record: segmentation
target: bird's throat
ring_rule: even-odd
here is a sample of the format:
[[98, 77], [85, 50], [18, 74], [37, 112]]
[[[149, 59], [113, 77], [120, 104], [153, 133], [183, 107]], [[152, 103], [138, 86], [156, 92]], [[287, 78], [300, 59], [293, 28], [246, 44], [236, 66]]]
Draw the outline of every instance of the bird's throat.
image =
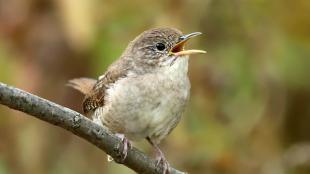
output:
[[170, 66], [165, 66], [163, 71], [164, 71], [165, 74], [170, 77], [173, 78], [179, 79], [180, 78], [187, 77], [188, 67], [188, 63], [189, 57], [187, 56], [181, 56], [183, 57], [178, 57], [172, 58], [171, 63], [170, 61]]

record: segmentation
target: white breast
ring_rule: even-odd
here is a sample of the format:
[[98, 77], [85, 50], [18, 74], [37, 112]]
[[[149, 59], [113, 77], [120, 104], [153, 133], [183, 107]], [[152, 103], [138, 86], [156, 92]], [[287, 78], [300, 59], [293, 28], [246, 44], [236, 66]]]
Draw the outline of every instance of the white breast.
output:
[[188, 99], [190, 86], [187, 75], [188, 65], [188, 57], [177, 59], [173, 65], [162, 67], [159, 72], [137, 76], [133, 76], [119, 80], [112, 87], [108, 89], [106, 99], [105, 97], [106, 104], [105, 106], [96, 110], [94, 116], [102, 121], [103, 124], [113, 131], [120, 133], [124, 133], [129, 139], [140, 139], [152, 136], [159, 141], [170, 132], [169, 127], [174, 127], [178, 122]]

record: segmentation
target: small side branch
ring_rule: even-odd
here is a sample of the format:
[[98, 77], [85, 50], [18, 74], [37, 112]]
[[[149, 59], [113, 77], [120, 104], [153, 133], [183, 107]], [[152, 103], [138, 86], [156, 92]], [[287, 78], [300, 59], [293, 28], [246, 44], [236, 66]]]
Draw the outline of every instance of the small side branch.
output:
[[[67, 130], [78, 136], [91, 143], [99, 148], [104, 151], [115, 159], [119, 159], [120, 156], [117, 149], [121, 142], [118, 138], [109, 132], [101, 126], [97, 125], [89, 119], [78, 113], [72, 110], [52, 102], [29, 93], [2, 83], [0, 83], [0, 103], [9, 107], [16, 110], [26, 113], [35, 117], [39, 119]], [[126, 159], [122, 163], [126, 166], [130, 168], [138, 173], [145, 174], [155, 174], [159, 173], [158, 169], [155, 167], [156, 162], [134, 147], [129, 150]], [[170, 167], [170, 174], [179, 174], [184, 173]]]

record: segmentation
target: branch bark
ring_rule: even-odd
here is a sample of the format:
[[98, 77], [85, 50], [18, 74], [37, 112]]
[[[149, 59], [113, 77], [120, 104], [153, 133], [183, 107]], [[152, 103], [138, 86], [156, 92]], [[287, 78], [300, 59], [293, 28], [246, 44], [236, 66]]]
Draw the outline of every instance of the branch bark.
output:
[[[89, 119], [79, 113], [67, 108], [19, 89], [0, 83], [0, 103], [9, 107], [16, 110], [26, 113], [49, 123], [65, 129], [80, 137], [96, 146], [111, 156], [117, 161], [119, 162], [120, 155], [117, 149], [121, 142], [120, 139], [102, 127], [96, 124]], [[160, 173], [160, 169], [156, 167], [156, 162], [134, 147], [128, 151], [128, 155], [122, 163], [126, 166], [130, 168], [138, 173], [145, 174], [156, 174]], [[169, 172], [172, 174], [179, 174], [184, 173], [171, 167]]]

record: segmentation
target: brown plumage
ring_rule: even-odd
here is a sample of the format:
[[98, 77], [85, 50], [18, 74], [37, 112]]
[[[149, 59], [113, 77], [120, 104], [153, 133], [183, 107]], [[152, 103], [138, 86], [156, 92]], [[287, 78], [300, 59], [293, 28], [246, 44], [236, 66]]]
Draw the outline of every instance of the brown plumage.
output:
[[123, 69], [115, 68], [118, 67], [114, 65], [118, 64], [116, 62], [110, 66], [105, 74], [103, 75], [97, 80], [92, 79], [88, 78], [79, 78], [73, 79], [68, 82], [68, 86], [69, 86], [79, 91], [85, 95], [82, 106], [83, 112], [88, 115], [89, 114], [93, 112], [96, 108], [104, 106], [104, 98], [106, 90], [109, 86], [119, 79], [126, 76], [126, 68], [121, 68]]

